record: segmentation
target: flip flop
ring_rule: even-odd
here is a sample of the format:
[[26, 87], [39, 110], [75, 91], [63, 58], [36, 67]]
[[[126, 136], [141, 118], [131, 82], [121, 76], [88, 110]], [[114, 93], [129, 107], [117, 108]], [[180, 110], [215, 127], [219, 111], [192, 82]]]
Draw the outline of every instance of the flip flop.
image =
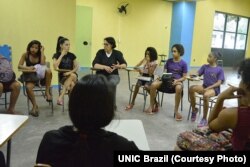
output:
[[124, 108], [126, 109], [124, 110], [128, 111], [132, 109], [134, 105], [132, 104], [130, 104]]
[[47, 102], [52, 102], [52, 96], [50, 95], [51, 98], [49, 99], [47, 95], [45, 95], [45, 98]]

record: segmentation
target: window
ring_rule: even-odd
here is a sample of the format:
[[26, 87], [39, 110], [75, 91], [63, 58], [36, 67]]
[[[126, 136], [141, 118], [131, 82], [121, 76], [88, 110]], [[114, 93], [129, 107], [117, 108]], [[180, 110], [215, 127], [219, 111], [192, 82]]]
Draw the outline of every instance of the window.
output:
[[232, 49], [245, 50], [247, 38], [248, 30], [249, 19], [248, 18], [219, 12], [216, 12], [214, 16], [214, 23], [212, 37], [212, 48], [219, 48]]

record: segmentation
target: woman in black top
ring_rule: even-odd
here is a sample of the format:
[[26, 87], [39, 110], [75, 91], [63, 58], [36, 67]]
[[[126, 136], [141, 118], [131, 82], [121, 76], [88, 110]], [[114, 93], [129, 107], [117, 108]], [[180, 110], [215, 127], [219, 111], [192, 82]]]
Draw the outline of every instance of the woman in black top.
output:
[[102, 128], [106, 126], [110, 123], [114, 116], [114, 110], [113, 105], [114, 98], [113, 94], [110, 90], [110, 84], [103, 75], [86, 75], [75, 85], [70, 95], [69, 102], [69, 115], [74, 126], [64, 126], [57, 130], [50, 131], [45, 134], [42, 140], [39, 148], [36, 162], [48, 164], [54, 167], [78, 167], [87, 166], [98, 167], [102, 166], [104, 167], [108, 166], [109, 167], [113, 166], [113, 155], [115, 150], [138, 150], [137, 146], [132, 141], [128, 141], [127, 139], [112, 132], [107, 131]]
[[[44, 48], [39, 41], [35, 40], [33, 40], [28, 44], [26, 53], [23, 54], [19, 61], [18, 67], [19, 69], [28, 70], [34, 70], [36, 69], [36, 65], [46, 65], [46, 58], [44, 54]], [[36, 79], [32, 78], [27, 78], [28, 77], [27, 75], [25, 82], [25, 83], [27, 94], [33, 106], [32, 110], [30, 112], [31, 115], [36, 117], [37, 116], [39, 115], [38, 105], [37, 105], [34, 94], [33, 89], [39, 78], [37, 76]], [[50, 93], [50, 88], [51, 84], [52, 74], [51, 70], [48, 68], [46, 68], [45, 73], [44, 79], [42, 79], [40, 83], [44, 84], [44, 80], [45, 78], [45, 83], [46, 89], [45, 93], [47, 102], [51, 102], [52, 101], [52, 97]], [[25, 62], [25, 66], [24, 64]]]
[[69, 52], [70, 47], [70, 43], [68, 39], [63, 37], [59, 37], [58, 40], [57, 45], [56, 52], [53, 57], [53, 61], [54, 69], [59, 69], [70, 70], [67, 72], [59, 72], [59, 81], [62, 85], [63, 83], [63, 88], [57, 100], [57, 104], [59, 105], [63, 105], [63, 96], [65, 95], [66, 91], [69, 91], [70, 92], [74, 86], [77, 80], [77, 76], [78, 64], [76, 60], [76, 56], [73, 53]]
[[[127, 63], [124, 58], [122, 52], [115, 50], [116, 46], [116, 43], [114, 38], [112, 37], [106, 37], [104, 40], [104, 49], [100, 49], [96, 54], [96, 56], [92, 63], [92, 65], [96, 70], [97, 68], [96, 74], [102, 74], [106, 76], [107, 78], [113, 85], [114, 96], [116, 96], [116, 85], [119, 83], [120, 79], [118, 71], [118, 69], [123, 69], [127, 67]], [[114, 102], [115, 106], [116, 109], [116, 102]]]

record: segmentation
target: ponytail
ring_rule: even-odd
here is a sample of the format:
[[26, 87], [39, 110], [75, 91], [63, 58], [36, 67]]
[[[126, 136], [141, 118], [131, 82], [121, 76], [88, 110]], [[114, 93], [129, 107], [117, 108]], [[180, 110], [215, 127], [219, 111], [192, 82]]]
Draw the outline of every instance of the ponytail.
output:
[[61, 46], [59, 45], [64, 44], [64, 42], [68, 40], [68, 39], [62, 36], [59, 36], [57, 41], [56, 52], [56, 53], [61, 52]]

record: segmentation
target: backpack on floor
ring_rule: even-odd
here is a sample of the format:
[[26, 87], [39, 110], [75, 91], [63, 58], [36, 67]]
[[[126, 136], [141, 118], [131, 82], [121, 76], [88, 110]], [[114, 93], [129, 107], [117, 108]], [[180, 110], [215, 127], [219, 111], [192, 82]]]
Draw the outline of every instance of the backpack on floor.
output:
[[4, 57], [0, 55], [0, 82], [5, 83], [10, 82], [15, 80], [15, 76], [16, 77], [14, 72], [13, 72], [11, 63]]

